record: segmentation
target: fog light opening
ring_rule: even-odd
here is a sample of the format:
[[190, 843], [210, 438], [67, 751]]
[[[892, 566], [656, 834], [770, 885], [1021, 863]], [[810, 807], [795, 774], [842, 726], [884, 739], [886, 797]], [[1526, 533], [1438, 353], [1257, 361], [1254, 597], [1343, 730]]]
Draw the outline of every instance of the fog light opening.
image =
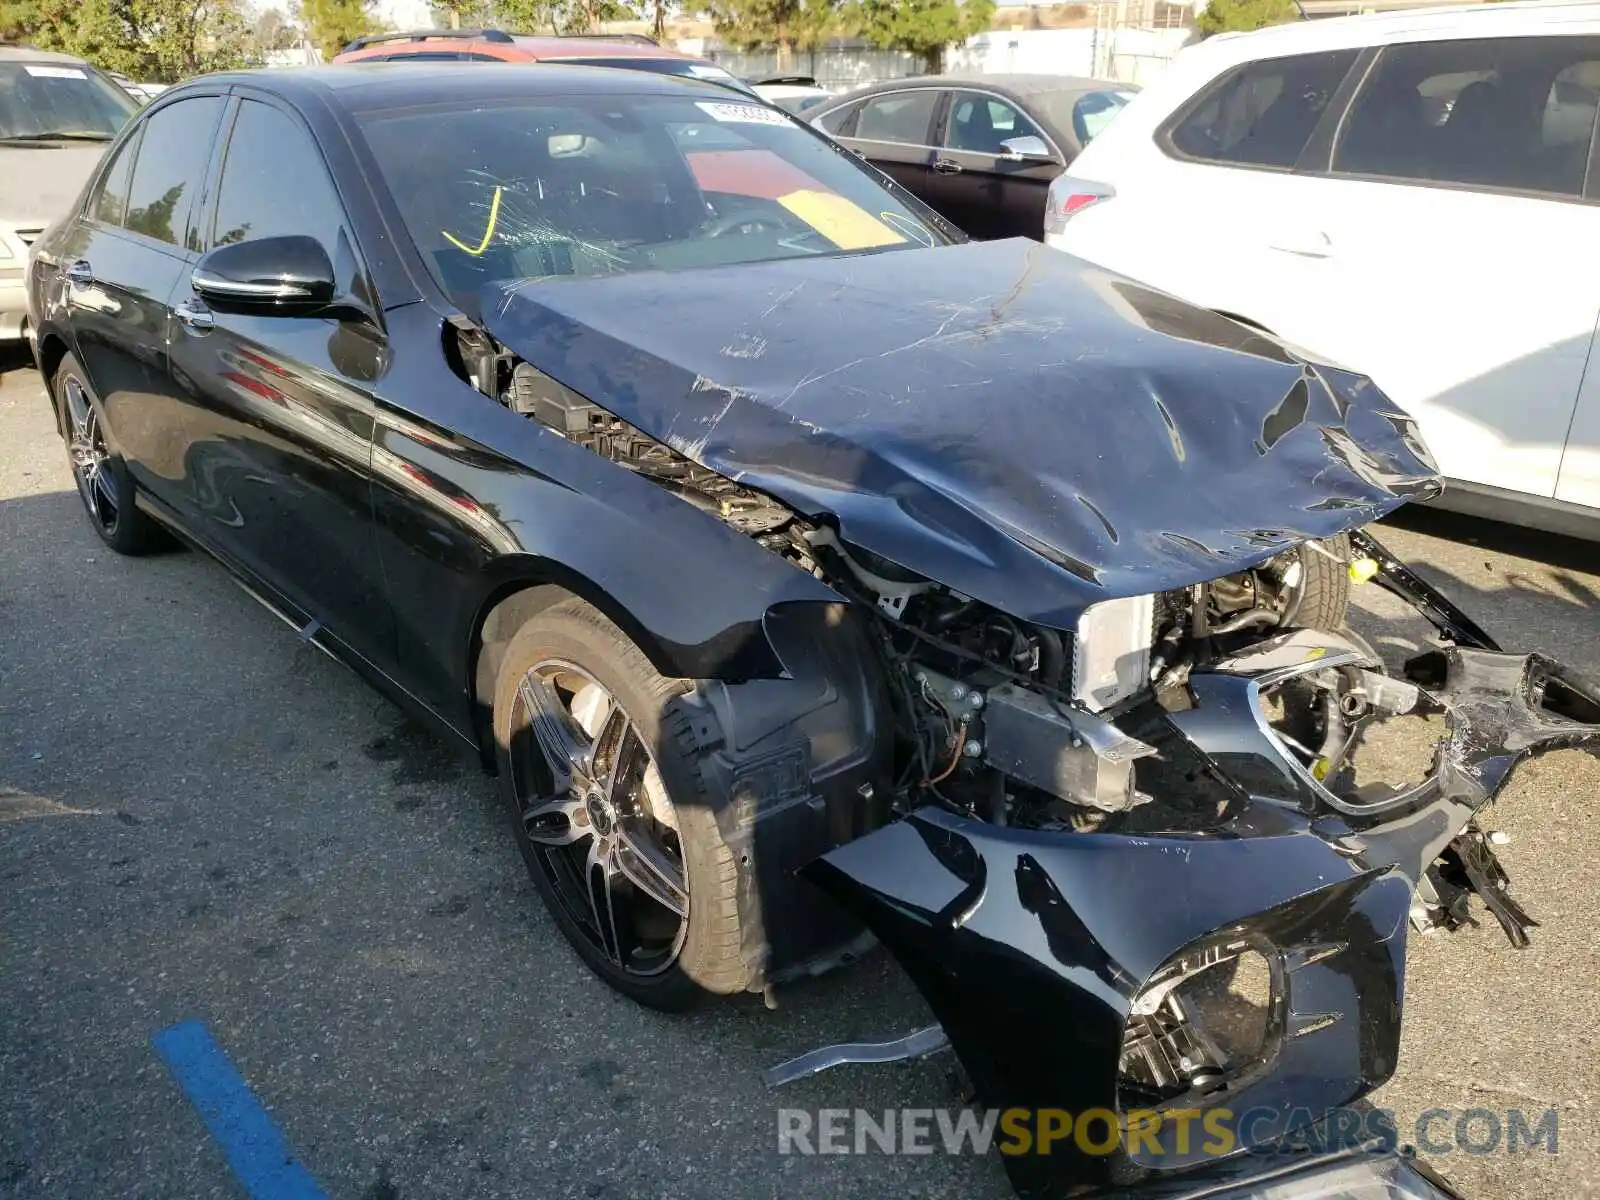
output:
[[1191, 1102], [1221, 1091], [1252, 1074], [1266, 1062], [1276, 989], [1270, 947], [1257, 946], [1254, 939], [1235, 937], [1188, 950], [1162, 967], [1134, 999], [1124, 1036], [1119, 1075], [1119, 1093], [1123, 1109], [1166, 1106]]

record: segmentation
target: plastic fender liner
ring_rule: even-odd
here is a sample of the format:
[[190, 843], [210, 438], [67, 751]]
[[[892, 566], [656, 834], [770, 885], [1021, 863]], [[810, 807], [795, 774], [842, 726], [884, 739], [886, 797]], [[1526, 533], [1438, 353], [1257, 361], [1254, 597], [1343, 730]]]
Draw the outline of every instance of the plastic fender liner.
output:
[[[802, 873], [855, 912], [908, 970], [947, 1032], [985, 1107], [1119, 1111], [1119, 1060], [1133, 999], [1158, 968], [1182, 951], [1220, 932], [1246, 934], [1261, 948], [1273, 967], [1272, 1017], [1259, 1056], [1223, 1089], [1187, 1103], [1281, 1113], [1273, 1133], [1285, 1133], [1298, 1112], [1310, 1120], [1379, 1086], [1396, 1067], [1411, 880], [1401, 870], [1374, 868], [1314, 833], [1303, 816], [1259, 805], [1249, 834], [1157, 837], [1034, 831], [997, 827], [927, 808], [809, 863]], [[1006, 1168], [1020, 1194], [1048, 1196], [1083, 1186], [1133, 1185], [1153, 1171], [1180, 1169], [1206, 1162], [1198, 1125], [1180, 1153], [1175, 1124], [1162, 1126], [1162, 1153], [1088, 1153], [1071, 1136], [1054, 1142], [1047, 1153], [1007, 1155]]]
[[841, 604], [787, 603], [772, 607], [764, 623], [765, 634], [784, 667], [784, 678], [704, 681], [672, 704], [687, 716], [696, 742], [701, 780], [726, 844], [734, 851], [745, 937], [743, 951], [754, 981], [773, 982], [819, 971], [859, 949], [861, 930], [856, 919], [796, 877], [797, 869], [830, 849], [880, 827], [887, 818], [890, 738], [882, 723], [888, 704], [862, 615]]

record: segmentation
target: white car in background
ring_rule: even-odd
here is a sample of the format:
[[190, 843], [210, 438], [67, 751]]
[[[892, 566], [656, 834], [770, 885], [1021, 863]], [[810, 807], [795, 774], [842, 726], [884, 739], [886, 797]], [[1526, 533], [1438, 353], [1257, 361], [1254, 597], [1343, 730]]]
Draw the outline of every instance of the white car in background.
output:
[[112, 80], [81, 59], [20, 45], [0, 44], [0, 344], [22, 339], [26, 331], [26, 275], [30, 247], [48, 225], [70, 208], [109, 143], [137, 107], [135, 100]]
[[755, 93], [768, 102], [793, 115], [798, 116], [832, 98], [834, 93], [828, 89], [820, 86], [813, 77], [801, 75], [788, 75], [747, 81]]
[[1444, 506], [1588, 537], [1600, 529], [1600, 355], [1592, 355], [1600, 309], [1600, 160], [1594, 131], [1600, 98], [1600, 5], [1545, 0], [1301, 22], [1242, 35], [1221, 35], [1185, 50], [1053, 184], [1045, 224], [1049, 244], [1246, 322], [1367, 375], [1416, 417], [1451, 486]]

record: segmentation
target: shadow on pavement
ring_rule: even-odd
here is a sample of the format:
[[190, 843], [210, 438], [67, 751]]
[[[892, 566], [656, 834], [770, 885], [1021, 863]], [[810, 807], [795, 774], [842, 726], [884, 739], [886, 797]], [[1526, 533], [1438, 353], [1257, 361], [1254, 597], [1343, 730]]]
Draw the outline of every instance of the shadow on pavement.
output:
[[27, 371], [34, 371], [35, 368], [30, 349], [25, 341], [0, 342], [0, 380], [3, 380], [14, 372]]
[[1384, 525], [1394, 525], [1443, 539], [1556, 566], [1591, 572], [1600, 567], [1600, 542], [1544, 532], [1508, 523], [1452, 512], [1426, 505], [1408, 505], [1384, 520]]

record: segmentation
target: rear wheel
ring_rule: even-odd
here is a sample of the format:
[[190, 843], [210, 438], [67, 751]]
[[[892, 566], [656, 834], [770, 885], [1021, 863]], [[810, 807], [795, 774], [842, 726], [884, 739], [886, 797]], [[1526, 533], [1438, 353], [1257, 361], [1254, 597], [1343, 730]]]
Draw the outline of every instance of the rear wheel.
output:
[[134, 505], [134, 488], [123, 461], [111, 452], [104, 436], [103, 411], [77, 360], [70, 354], [63, 359], [54, 380], [54, 392], [65, 419], [67, 446], [73, 477], [91, 523], [102, 540], [117, 553], [141, 556], [163, 547], [169, 541], [158, 525]]
[[668, 708], [689, 682], [662, 676], [618, 628], [590, 605], [569, 598], [528, 621], [508, 644], [497, 678], [494, 721], [501, 785], [516, 837], [534, 884], [562, 932], [591, 968], [616, 989], [651, 1007], [679, 1011], [708, 996], [745, 991], [751, 975], [742, 957], [736, 867], [699, 782], [688, 724]]

